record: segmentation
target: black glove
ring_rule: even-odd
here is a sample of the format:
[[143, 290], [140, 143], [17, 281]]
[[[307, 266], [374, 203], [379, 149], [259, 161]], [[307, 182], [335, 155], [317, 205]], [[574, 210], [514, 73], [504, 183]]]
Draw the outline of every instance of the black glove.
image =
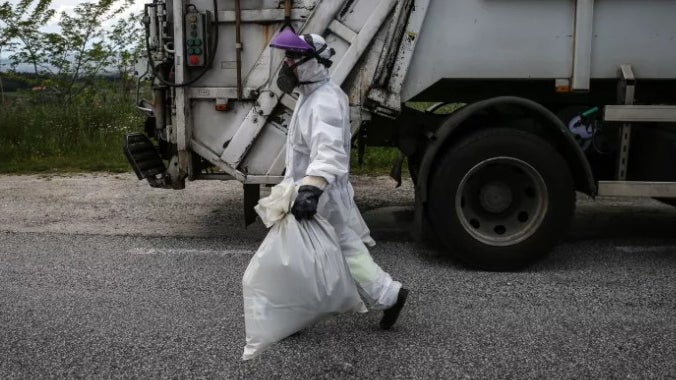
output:
[[323, 191], [315, 186], [308, 185], [304, 185], [299, 188], [297, 196], [293, 204], [291, 211], [297, 220], [308, 219], [312, 218], [316, 214], [317, 210], [318, 200]]

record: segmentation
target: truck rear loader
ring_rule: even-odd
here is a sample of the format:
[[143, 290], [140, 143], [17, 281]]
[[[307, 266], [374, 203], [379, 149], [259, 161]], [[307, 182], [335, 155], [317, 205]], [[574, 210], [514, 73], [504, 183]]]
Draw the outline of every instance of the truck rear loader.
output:
[[469, 264], [490, 269], [519, 268], [549, 252], [566, 233], [575, 209], [576, 191], [592, 196], [645, 196], [676, 205], [676, 13], [676, 2], [665, 0], [157, 0], [145, 5], [143, 24], [153, 99], [138, 103], [147, 116], [145, 132], [126, 135], [123, 149], [137, 176], [155, 187], [184, 189], [186, 180], [237, 180], [243, 184], [246, 223], [255, 220], [253, 209], [262, 188], [279, 182], [283, 176], [286, 133], [297, 96], [280, 91], [275, 81], [284, 53], [268, 46], [270, 39], [283, 28], [290, 27], [299, 33], [320, 33], [336, 51], [330, 76], [349, 96], [354, 144], [360, 157], [367, 146], [395, 146], [402, 153], [392, 172], [398, 178], [405, 161], [415, 186], [414, 238], [438, 240], [450, 254]]

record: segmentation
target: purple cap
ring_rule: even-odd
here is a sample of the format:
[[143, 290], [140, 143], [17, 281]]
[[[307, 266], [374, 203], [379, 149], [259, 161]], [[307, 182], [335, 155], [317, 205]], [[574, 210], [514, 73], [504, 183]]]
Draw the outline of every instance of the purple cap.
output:
[[274, 37], [270, 43], [270, 46], [275, 48], [302, 53], [306, 53], [314, 51], [311, 45], [307, 43], [304, 39], [295, 34], [295, 32], [290, 27], [285, 27]]

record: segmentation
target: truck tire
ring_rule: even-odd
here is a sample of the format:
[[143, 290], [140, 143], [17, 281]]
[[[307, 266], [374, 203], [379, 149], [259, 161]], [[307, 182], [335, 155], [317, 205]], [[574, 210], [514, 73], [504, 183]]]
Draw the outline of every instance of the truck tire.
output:
[[439, 160], [431, 182], [427, 212], [433, 228], [441, 242], [449, 249], [449, 253], [467, 264], [490, 270], [510, 270], [520, 268], [544, 256], [566, 233], [575, 209], [575, 190], [572, 176], [564, 159], [547, 141], [531, 133], [507, 128], [495, 128], [482, 131], [469, 136], [450, 148]]

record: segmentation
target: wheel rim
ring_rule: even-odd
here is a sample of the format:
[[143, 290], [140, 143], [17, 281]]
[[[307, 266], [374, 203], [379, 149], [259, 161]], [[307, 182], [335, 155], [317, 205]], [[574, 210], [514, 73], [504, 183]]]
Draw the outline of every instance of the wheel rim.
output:
[[548, 207], [547, 185], [538, 171], [526, 162], [512, 157], [496, 157], [480, 162], [467, 172], [460, 183], [455, 200], [455, 211], [465, 231], [482, 243], [494, 246], [508, 246], [516, 244], [526, 239], [535, 233], [542, 223]]

